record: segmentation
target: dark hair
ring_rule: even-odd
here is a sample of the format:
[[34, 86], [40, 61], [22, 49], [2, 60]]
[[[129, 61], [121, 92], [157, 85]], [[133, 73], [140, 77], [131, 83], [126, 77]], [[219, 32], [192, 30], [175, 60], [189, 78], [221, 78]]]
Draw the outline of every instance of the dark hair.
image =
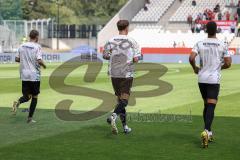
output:
[[36, 30], [31, 30], [30, 34], [29, 35], [30, 39], [35, 39], [39, 36], [39, 32]]
[[216, 35], [217, 31], [217, 26], [216, 22], [212, 21], [211, 21], [209, 22], [208, 22], [206, 26], [206, 30], [209, 36], [213, 36]]
[[117, 24], [118, 30], [121, 31], [125, 30], [129, 25], [129, 21], [127, 20], [119, 20]]

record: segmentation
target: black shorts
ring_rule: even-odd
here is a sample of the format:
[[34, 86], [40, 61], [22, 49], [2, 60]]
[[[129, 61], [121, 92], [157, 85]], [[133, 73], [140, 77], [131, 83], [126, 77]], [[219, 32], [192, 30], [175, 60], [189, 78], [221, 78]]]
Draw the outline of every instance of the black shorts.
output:
[[218, 100], [219, 93], [220, 89], [220, 84], [213, 84], [199, 83], [199, 87], [202, 97], [204, 100], [209, 99], [213, 99]]
[[22, 94], [27, 96], [28, 95], [37, 96], [40, 92], [40, 81], [22, 81]]
[[117, 96], [121, 96], [122, 94], [126, 94], [130, 95], [132, 85], [133, 81], [133, 78], [112, 78], [112, 85], [114, 89], [116, 97]]

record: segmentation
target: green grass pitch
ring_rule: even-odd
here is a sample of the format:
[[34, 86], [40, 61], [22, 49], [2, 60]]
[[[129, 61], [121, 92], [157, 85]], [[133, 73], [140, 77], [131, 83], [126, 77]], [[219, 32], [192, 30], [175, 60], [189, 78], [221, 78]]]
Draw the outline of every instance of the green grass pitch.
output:
[[[129, 122], [129, 126], [134, 130], [131, 134], [125, 135], [121, 133], [117, 136], [111, 135], [110, 128], [106, 123], [106, 119], [107, 115], [88, 121], [82, 122], [69, 122], [58, 119], [54, 111], [56, 104], [63, 99], [67, 98], [74, 100], [71, 110], [77, 113], [90, 110], [102, 102], [96, 99], [82, 96], [66, 95], [58, 93], [50, 88], [49, 83], [49, 75], [61, 64], [49, 64], [48, 69], [41, 72], [43, 76], [42, 81], [41, 92], [37, 109], [35, 116], [36, 124], [26, 124], [27, 113], [23, 113], [20, 108], [17, 116], [12, 116], [10, 111], [12, 102], [21, 96], [21, 85], [18, 72], [18, 65], [14, 64], [0, 64], [0, 160], [14, 160], [18, 159], [29, 160], [40, 160], [44, 159], [49, 160], [102, 160], [123, 159], [140, 160], [165, 159], [169, 160], [174, 159], [198, 160], [207, 159], [216, 160], [225, 159], [239, 159], [240, 141], [240, 131], [239, 127], [240, 121], [240, 84], [239, 73], [240, 65], [235, 65], [229, 70], [223, 72], [221, 90], [219, 103], [216, 110], [216, 116], [213, 127], [215, 134], [215, 142], [211, 144], [207, 150], [200, 147], [200, 134], [203, 129], [202, 114], [202, 103], [197, 84], [197, 77], [193, 74], [189, 65], [183, 64], [164, 64], [170, 70], [160, 79], [173, 84], [173, 90], [169, 93], [161, 96], [148, 98], [137, 98], [135, 106], [128, 106], [128, 112], [145, 114], [156, 113], [160, 112], [169, 116], [178, 115], [188, 115], [192, 119], [187, 121], [175, 120], [177, 121], [144, 122], [133, 120]], [[86, 67], [82, 67], [73, 71], [65, 81], [65, 83], [78, 86], [83, 86], [112, 93], [112, 89], [110, 81], [106, 73], [107, 65], [104, 66], [95, 83], [90, 84], [82, 81]], [[154, 88], [154, 86], [143, 86], [138, 88], [133, 88], [133, 91], [142, 90], [142, 91]], [[21, 106], [21, 108], [28, 108], [29, 103]], [[138, 76], [143, 73], [137, 73]]]

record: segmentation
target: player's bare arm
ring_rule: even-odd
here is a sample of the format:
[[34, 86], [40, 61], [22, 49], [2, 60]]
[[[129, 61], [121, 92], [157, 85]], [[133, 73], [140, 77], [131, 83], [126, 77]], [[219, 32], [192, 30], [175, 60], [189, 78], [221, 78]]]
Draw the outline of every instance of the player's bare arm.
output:
[[108, 42], [107, 42], [104, 47], [103, 54], [103, 59], [107, 60], [111, 60], [110, 59], [112, 52], [111, 44]]
[[15, 62], [19, 62], [18, 63], [20, 62], [20, 58], [19, 57], [15, 57]]
[[143, 59], [143, 55], [141, 53], [141, 55], [133, 58], [133, 63], [137, 63]]
[[194, 52], [192, 52], [189, 58], [189, 61], [193, 69], [195, 74], [198, 74], [199, 70], [200, 70], [198, 66], [196, 66], [196, 60], [197, 54]]
[[103, 58], [106, 60], [110, 60], [111, 55], [111, 51], [104, 50], [103, 54]]
[[231, 66], [232, 62], [232, 58], [230, 57], [225, 57], [224, 59], [224, 63], [221, 68], [222, 70], [225, 69], [229, 69]]
[[38, 61], [39, 65], [43, 67], [45, 70], [47, 68], [44, 62], [42, 61], [44, 60], [39, 59]]

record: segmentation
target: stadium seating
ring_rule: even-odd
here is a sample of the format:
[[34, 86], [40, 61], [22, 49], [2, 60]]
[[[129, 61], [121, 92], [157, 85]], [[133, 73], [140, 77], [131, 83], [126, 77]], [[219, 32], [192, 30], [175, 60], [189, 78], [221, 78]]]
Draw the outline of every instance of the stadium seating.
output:
[[[161, 28], [154, 26], [146, 26], [144, 27], [138, 27], [131, 32], [130, 31], [130, 36], [134, 38], [139, 44], [141, 47], [158, 48], [165, 47], [163, 48], [173, 47], [174, 42], [175, 42], [177, 46], [175, 47], [184, 47], [191, 48], [195, 45], [194, 44], [201, 40], [203, 40], [207, 35], [203, 32], [197, 34], [197, 33], [194, 34], [189, 31], [188, 33], [183, 33], [179, 30], [178, 33], [172, 33], [168, 31], [164, 32]], [[228, 32], [218, 34], [217, 37], [224, 42], [229, 43], [234, 39], [235, 35]]]
[[[192, 0], [183, 0], [181, 3], [177, 0], [151, 0], [151, 4], [147, 4], [148, 9], [146, 12], [143, 8], [136, 14], [132, 20], [132, 25], [134, 30], [130, 32], [130, 36], [134, 38], [139, 43], [141, 47], [156, 48], [184, 47], [191, 48], [199, 41], [207, 37], [207, 35], [202, 31], [198, 33], [193, 34], [190, 30], [190, 26], [186, 23], [188, 14], [191, 14], [195, 18], [200, 12], [203, 13], [207, 9], [213, 10], [218, 3], [220, 5], [220, 9], [222, 12], [226, 11], [226, 4], [227, 4], [225, 0], [197, 0], [197, 6], [193, 7], [192, 4]], [[220, 33], [217, 35], [220, 40], [227, 43], [231, 46], [231, 43], [234, 42], [235, 34], [231, 34], [227, 29], [224, 33]]]
[[188, 15], [192, 15], [194, 20], [195, 18], [196, 20], [197, 14], [202, 13], [205, 9], [209, 9], [213, 10], [213, 9], [219, 2], [220, 8], [220, 10], [223, 11], [225, 7], [225, 0], [198, 0], [197, 2], [197, 6], [192, 6], [192, 0], [184, 0], [182, 5], [178, 9], [170, 19], [171, 22], [185, 22], [187, 21], [187, 17]]
[[132, 20], [132, 22], [158, 22], [159, 20], [169, 8], [174, 2], [176, 0], [151, 0], [151, 2], [150, 4], [146, 4], [146, 6], [148, 9], [146, 12], [143, 7], [141, 10], [138, 13]]

